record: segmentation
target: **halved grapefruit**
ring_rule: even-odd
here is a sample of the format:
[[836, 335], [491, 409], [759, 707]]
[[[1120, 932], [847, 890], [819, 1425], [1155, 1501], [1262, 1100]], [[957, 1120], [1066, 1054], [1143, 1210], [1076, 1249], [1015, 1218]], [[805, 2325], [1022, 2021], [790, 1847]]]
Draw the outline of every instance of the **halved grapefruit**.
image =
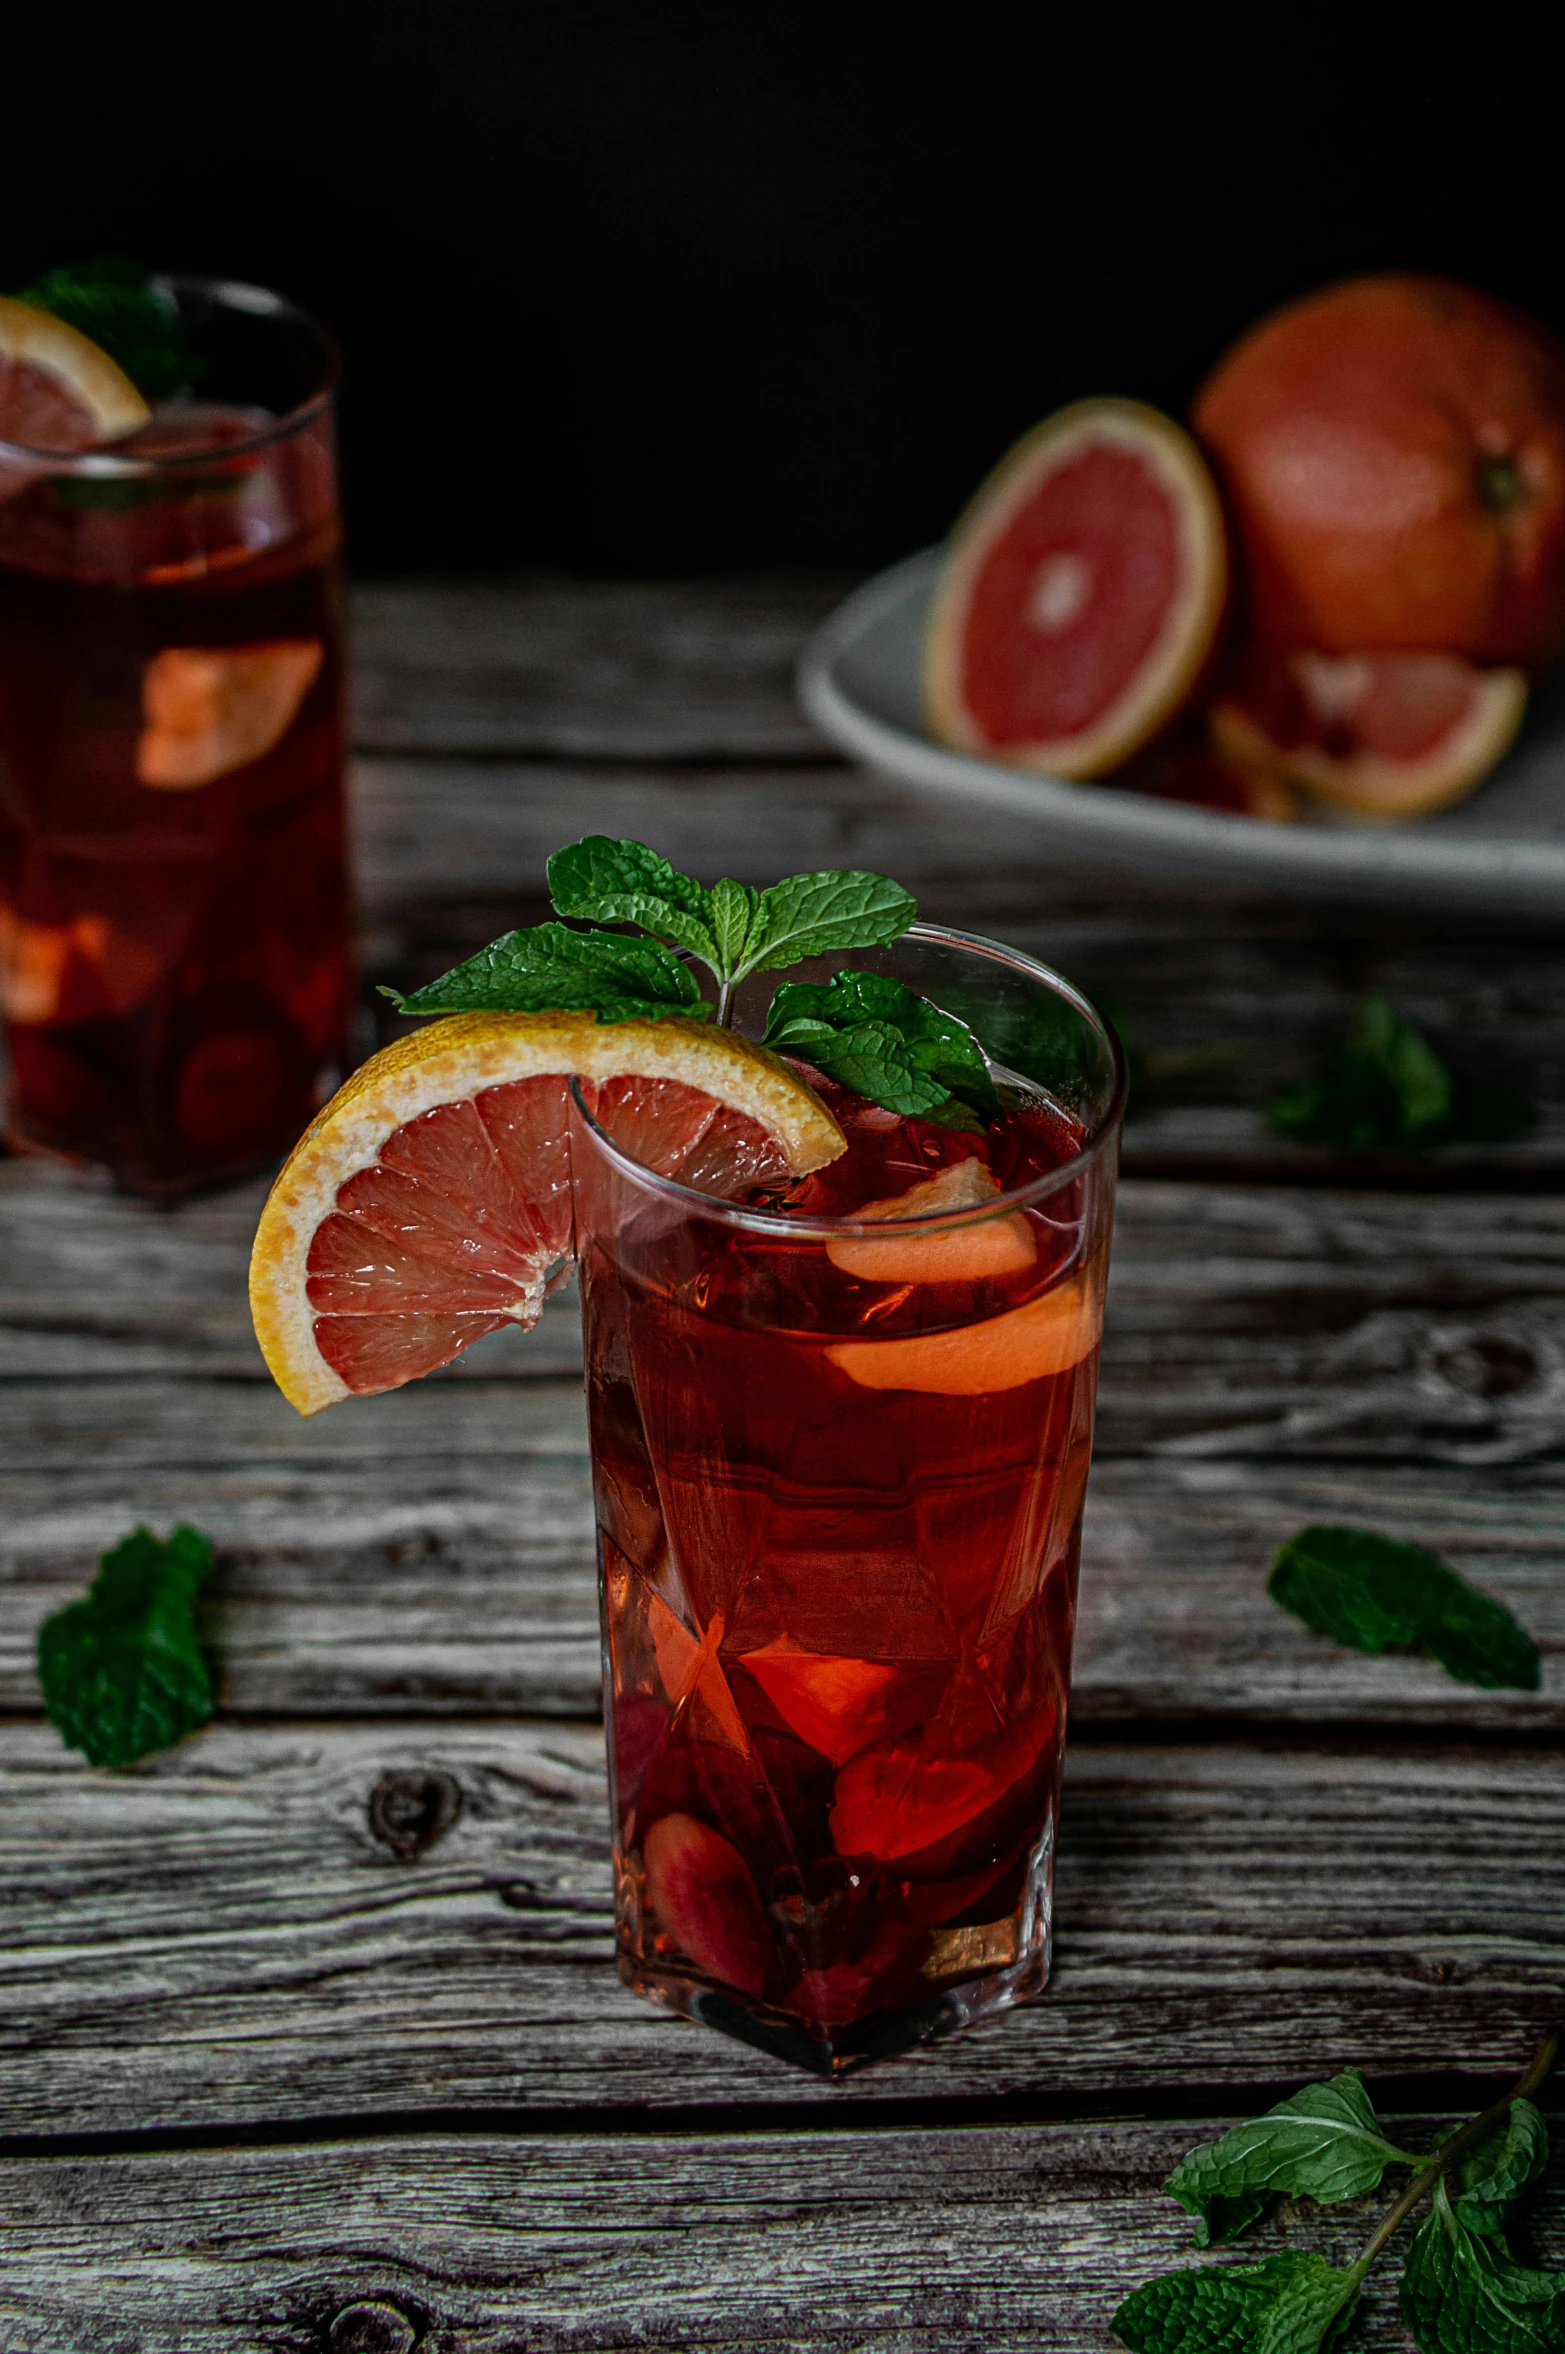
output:
[[147, 423], [152, 413], [134, 384], [105, 352], [75, 328], [50, 313], [0, 295], [0, 439], [39, 452], [74, 454], [121, 438]]
[[1284, 779], [1321, 801], [1365, 819], [1386, 823], [1423, 816], [1460, 800], [1492, 770], [1513, 741], [1525, 710], [1528, 682], [1520, 669], [1481, 669], [1458, 655], [1442, 652], [1326, 654], [1315, 651], [1273, 652], [1252, 648], [1214, 704], [1211, 720], [1214, 742], [1227, 760]]
[[930, 610], [923, 656], [924, 699], [931, 732], [951, 746], [1055, 777], [1084, 780], [1106, 774], [1155, 736], [1186, 702], [1208, 661], [1223, 616], [1228, 574], [1224, 524], [1216, 492], [1199, 450], [1179, 427], [1155, 409], [1122, 399], [1095, 399], [1066, 408], [1034, 429], [1001, 461], [960, 520]]
[[549, 1276], [574, 1253], [567, 1080], [576, 1075], [601, 1125], [639, 1164], [711, 1194], [732, 1195], [774, 1177], [805, 1175], [845, 1150], [843, 1133], [808, 1085], [772, 1053], [735, 1033], [679, 1018], [600, 1024], [592, 1013], [455, 1014], [385, 1048], [354, 1074], [311, 1125], [277, 1179], [260, 1220], [251, 1260], [250, 1295], [255, 1329], [270, 1370], [289, 1401], [308, 1415], [349, 1395], [388, 1391], [446, 1363], [487, 1331], [537, 1321]]

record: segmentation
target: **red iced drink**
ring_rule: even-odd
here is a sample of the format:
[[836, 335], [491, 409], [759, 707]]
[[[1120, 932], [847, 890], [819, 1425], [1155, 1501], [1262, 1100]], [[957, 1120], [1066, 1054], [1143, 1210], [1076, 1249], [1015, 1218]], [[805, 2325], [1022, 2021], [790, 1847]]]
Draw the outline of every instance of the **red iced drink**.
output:
[[[342, 698], [342, 611], [329, 375], [308, 392], [312, 330], [267, 296], [225, 311], [228, 290], [194, 290], [185, 303], [196, 336], [212, 328], [211, 396], [167, 403], [113, 451], [47, 463], [0, 452], [0, 993], [11, 1065], [6, 1131], [14, 1144], [104, 1166], [135, 1190], [170, 1193], [259, 1164], [291, 1142], [337, 1076], [347, 1011]], [[236, 396], [252, 366], [276, 407]]]
[[1112, 1137], [1031, 1087], [1002, 1091], [1002, 1115], [979, 1134], [905, 1120], [832, 1086], [820, 1089], [849, 1136], [848, 1154], [790, 1191], [701, 1208], [585, 1127], [575, 1155], [591, 1424], [602, 1560], [622, 1972], [636, 1988], [831, 2073], [1036, 1992], [1046, 1976], [1050, 1875], [1112, 1195]]

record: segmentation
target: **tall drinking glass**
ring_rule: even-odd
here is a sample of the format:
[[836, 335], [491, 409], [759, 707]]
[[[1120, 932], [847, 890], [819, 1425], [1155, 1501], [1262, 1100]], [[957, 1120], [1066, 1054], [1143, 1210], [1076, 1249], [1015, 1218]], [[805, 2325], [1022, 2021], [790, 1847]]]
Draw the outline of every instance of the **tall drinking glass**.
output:
[[[1052, 1860], [1124, 1074], [1111, 1032], [1071, 985], [1029, 958], [976, 938], [919, 925], [903, 942], [853, 961], [902, 981], [969, 1022], [991, 1055], [1006, 1115], [997, 1194], [929, 1218], [826, 1216], [723, 1202], [651, 1173], [610, 1137], [576, 1083], [573, 1140], [599, 1541], [621, 1976], [656, 2001], [831, 2075], [1036, 1995], [1048, 1976]], [[860, 1119], [899, 1127], [894, 1116], [860, 1104]]]
[[277, 296], [242, 284], [159, 280], [195, 359], [191, 394], [156, 406], [146, 427], [111, 448], [65, 457], [0, 442], [0, 994], [11, 1066], [4, 1124], [11, 1145], [105, 1168], [131, 1190], [168, 1195], [260, 1165], [293, 1141], [340, 1073], [348, 1002], [340, 534], [333, 432], [335, 352], [319, 327]]

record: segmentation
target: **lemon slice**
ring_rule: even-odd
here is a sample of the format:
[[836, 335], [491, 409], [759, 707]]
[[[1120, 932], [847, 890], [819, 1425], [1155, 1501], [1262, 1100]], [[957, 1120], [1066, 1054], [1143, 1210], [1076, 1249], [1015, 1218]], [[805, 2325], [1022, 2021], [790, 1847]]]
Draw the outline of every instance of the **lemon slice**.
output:
[[487, 1331], [537, 1321], [549, 1275], [575, 1252], [567, 1083], [577, 1076], [600, 1124], [640, 1165], [719, 1197], [822, 1166], [846, 1149], [842, 1132], [811, 1089], [771, 1052], [732, 1032], [683, 1018], [601, 1024], [588, 1012], [458, 1015], [430, 1025], [369, 1059], [317, 1116], [276, 1181], [260, 1220], [251, 1260], [250, 1298], [257, 1337], [279, 1388], [306, 1415], [348, 1396], [390, 1390], [444, 1364]]
[[148, 422], [152, 412], [133, 383], [102, 349], [65, 321], [13, 298], [0, 296], [0, 439], [35, 450], [71, 455], [126, 436]]

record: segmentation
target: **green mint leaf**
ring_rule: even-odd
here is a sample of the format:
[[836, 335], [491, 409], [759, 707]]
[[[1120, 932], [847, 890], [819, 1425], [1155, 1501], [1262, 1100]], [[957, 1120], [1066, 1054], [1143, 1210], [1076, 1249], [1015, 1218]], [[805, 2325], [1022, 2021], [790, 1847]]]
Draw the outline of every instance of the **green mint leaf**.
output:
[[1184, 2157], [1164, 2188], [1196, 2218], [1195, 2243], [1200, 2248], [1231, 2238], [1254, 2221], [1271, 2195], [1309, 2196], [1325, 2204], [1360, 2196], [1375, 2188], [1388, 2164], [1417, 2162], [1391, 2145], [1382, 2134], [1358, 2072], [1350, 2069], [1328, 2082], [1313, 2085]]
[[1565, 2345], [1565, 2273], [1546, 2272], [1518, 2265], [1500, 2240], [1470, 2231], [1454, 2210], [1442, 2181], [1409, 2250], [1400, 2290], [1401, 2313], [1422, 2354], [1560, 2354]]
[[1535, 1124], [1535, 1108], [1503, 1086], [1453, 1075], [1417, 1029], [1399, 1019], [1386, 997], [1375, 993], [1360, 1002], [1354, 1027], [1317, 1079], [1296, 1089], [1268, 1107], [1272, 1126], [1301, 1142], [1328, 1146], [1341, 1151], [1418, 1150], [1439, 1143], [1511, 1141]]
[[555, 852], [546, 863], [551, 900], [561, 915], [598, 924], [630, 921], [691, 951], [719, 973], [723, 962], [708, 916], [708, 893], [695, 879], [676, 870], [667, 860], [640, 842], [593, 836]]
[[864, 1021], [846, 1030], [801, 1015], [768, 1030], [767, 1044], [807, 1061], [829, 1078], [876, 1103], [910, 1118], [927, 1115], [948, 1100], [948, 1090], [913, 1067], [900, 1032], [882, 1021]]
[[1114, 2314], [1109, 2326], [1131, 2354], [1318, 2354], [1338, 2344], [1351, 2319], [1367, 2268], [1361, 2263], [1340, 2271], [1315, 2252], [1289, 2251], [1248, 2266], [1208, 2265], [1160, 2276], [1133, 2293]]
[[1456, 2215], [1470, 2230], [1487, 2235], [1502, 2230], [1509, 2205], [1544, 2168], [1549, 2154], [1549, 2138], [1543, 2115], [1529, 2099], [1514, 2099], [1502, 2126], [1457, 2164], [1453, 2174], [1457, 2192], [1451, 2203]]
[[187, 343], [174, 303], [151, 284], [147, 270], [127, 259], [110, 258], [48, 270], [35, 284], [20, 291], [17, 299], [49, 312], [78, 329], [111, 357], [150, 403], [193, 387], [205, 372], [205, 360]]
[[771, 1021], [805, 1016], [846, 1030], [871, 1019], [894, 1027], [904, 1040], [910, 1062], [986, 1118], [997, 1116], [999, 1104], [983, 1050], [968, 1025], [891, 977], [850, 970], [837, 974], [829, 984], [783, 984], [775, 994]]
[[1280, 1548], [1267, 1585], [1272, 1597], [1314, 1631], [1368, 1654], [1403, 1648], [1433, 1656], [1454, 1679], [1486, 1688], [1539, 1689], [1540, 1663], [1536, 1646], [1504, 1606], [1474, 1587], [1431, 1552], [1372, 1532], [1348, 1527], [1309, 1526]]
[[214, 1707], [210, 1679], [197, 1637], [192, 1603], [214, 1557], [210, 1539], [182, 1524], [163, 1542], [142, 1526], [101, 1557], [88, 1594], [45, 1619], [37, 1640], [38, 1672], [48, 1715], [69, 1746], [81, 1751], [94, 1766], [122, 1766], [169, 1745], [207, 1721]]
[[721, 958], [720, 973], [730, 978], [741, 965], [759, 901], [759, 894], [751, 887], [723, 877], [713, 886], [708, 896], [707, 915]]
[[608, 1022], [678, 1013], [704, 1019], [709, 1010], [686, 963], [655, 941], [629, 939], [616, 934], [570, 931], [562, 924], [546, 924], [508, 934], [441, 977], [406, 997], [387, 986], [381, 989], [405, 1015], [435, 1015], [468, 1010], [538, 1012], [556, 1010], [591, 1010]]
[[755, 969], [781, 969], [811, 957], [873, 945], [886, 945], [902, 935], [916, 918], [917, 902], [895, 882], [878, 874], [855, 871], [827, 871], [789, 877], [761, 893], [741, 965], [732, 976], [736, 981]]

